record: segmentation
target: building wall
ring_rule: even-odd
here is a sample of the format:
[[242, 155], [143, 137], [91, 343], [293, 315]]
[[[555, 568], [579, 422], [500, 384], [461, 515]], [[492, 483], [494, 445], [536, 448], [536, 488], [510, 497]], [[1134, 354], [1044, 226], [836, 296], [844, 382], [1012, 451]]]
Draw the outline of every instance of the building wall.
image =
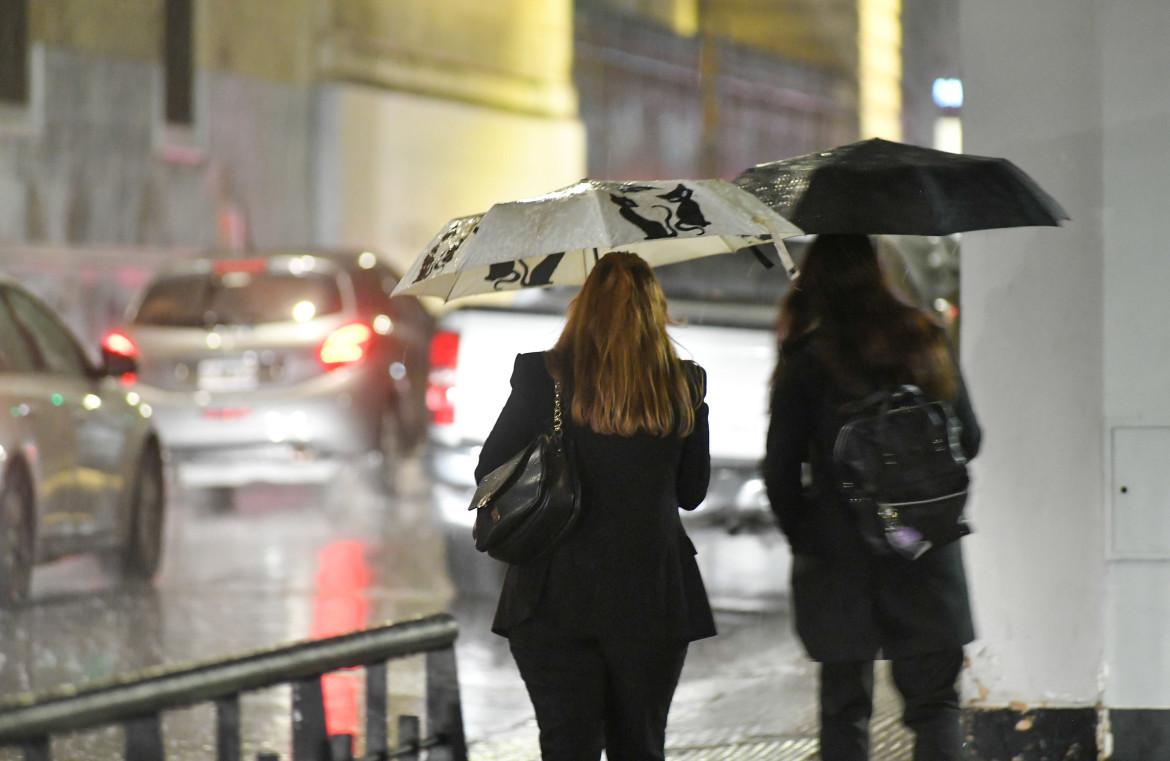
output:
[[585, 175], [585, 137], [581, 123], [573, 118], [552, 119], [413, 94], [389, 92], [372, 87], [343, 83], [322, 88], [319, 94], [317, 138], [318, 186], [317, 216], [320, 243], [375, 247], [403, 271], [450, 218], [486, 211], [492, 203], [535, 195], [569, 185]]
[[973, 649], [973, 697], [988, 703], [1091, 705], [1099, 696], [1104, 640], [1103, 616], [1105, 563], [1103, 554], [1104, 390], [1102, 172], [1103, 149], [1102, 96], [1093, 2], [1043, 2], [1021, 6], [997, 1], [982, 5], [963, 0], [962, 43], [967, 100], [964, 111], [967, 153], [1008, 157], [1059, 199], [1073, 219], [1059, 229], [1037, 228], [971, 233], [963, 237], [963, 358], [986, 433], [984, 450], [975, 462], [974, 522], [978, 530], [970, 542], [974, 595], [982, 641]]
[[[1045, 0], [1023, 4], [1002, 0], [961, 0], [962, 69], [967, 91], [964, 124], [968, 152], [1008, 156], [1058, 198], [1073, 218], [1061, 228], [977, 233], [964, 239], [963, 296], [965, 306], [963, 352], [975, 401], [986, 428], [986, 450], [977, 461], [971, 565], [981, 635], [973, 649], [967, 698], [975, 709], [1003, 708], [1017, 715], [1065, 714], [1065, 747], [1049, 746], [1053, 757], [1131, 759], [1170, 758], [1170, 604], [1170, 482], [1165, 474], [1170, 448], [1170, 361], [1163, 346], [1170, 305], [1162, 293], [1170, 275], [1161, 221], [1170, 159], [1163, 147], [1170, 134], [1170, 55], [1159, 32], [1170, 23], [1170, 7], [1145, 0], [1122, 0], [1104, 7], [1089, 0]], [[1030, 719], [999, 738], [1034, 739]], [[1073, 750], [1066, 738], [1085, 734], [1075, 724], [1088, 722], [1087, 743]]]
[[[373, 247], [401, 265], [409, 261], [447, 219], [504, 200], [551, 190], [590, 174], [610, 177], [733, 175], [751, 164], [853, 139], [856, 128], [856, 15], [849, 0], [817, 4], [776, 0], [752, 15], [712, 2], [669, 2], [672, 27], [618, 13], [616, 26], [575, 28], [573, 0], [444, 0], [193, 0], [194, 122], [178, 128], [163, 121], [163, 0], [29, 0], [35, 98], [27, 109], [0, 109], [0, 245], [142, 248], [164, 258], [168, 250], [346, 244]], [[696, 20], [692, 37], [676, 28], [689, 14]], [[587, 123], [579, 115], [578, 89], [589, 99]], [[826, 36], [797, 34], [804, 26], [825, 30]], [[662, 2], [636, 11], [654, 16]], [[634, 50], [649, 40], [649, 56]]]
[[944, 109], [933, 103], [932, 86], [936, 78], [960, 78], [959, 13], [960, 0], [902, 0], [903, 39], [902, 118], [903, 141], [934, 148], [935, 122], [941, 116], [958, 117], [959, 109]]
[[0, 113], [0, 242], [167, 247], [212, 247], [218, 244], [220, 213], [226, 208], [237, 209], [248, 224], [251, 243], [277, 245], [311, 238], [307, 144], [311, 125], [310, 88], [304, 83], [307, 55], [287, 55], [307, 34], [293, 35], [291, 45], [258, 31], [299, 27], [306, 14], [288, 13], [306, 2], [195, 3], [195, 121], [188, 140], [175, 141], [163, 126], [161, 81], [162, 9], [161, 0], [74, 0], [58, 3], [35, 0], [30, 7], [30, 37], [37, 94], [27, 108]]
[[[211, 213], [196, 169], [187, 166], [171, 168], [153, 156], [152, 115], [156, 108], [154, 66], [148, 62], [94, 55], [78, 48], [43, 46], [37, 51], [34, 76], [43, 77], [44, 101], [35, 105], [36, 119], [9, 119], [0, 122], [0, 242], [45, 241], [59, 243], [170, 243], [181, 237], [192, 243], [201, 242], [196, 220]], [[171, 197], [184, 209], [184, 221], [171, 220]]]
[[321, 54], [323, 79], [368, 84], [385, 89], [465, 102], [492, 108], [554, 118], [574, 117], [577, 107], [571, 79], [572, 43], [572, 0], [445, 0], [439, 4], [431, 0], [328, 0]]
[[91, 54], [74, 47], [43, 47], [37, 55], [44, 77], [44, 100], [34, 124], [20, 119], [0, 123], [0, 242], [37, 242], [166, 246], [214, 246], [217, 242], [217, 211], [222, 203], [239, 204], [250, 224], [252, 242], [270, 245], [309, 238], [306, 146], [310, 123], [309, 90], [211, 71], [199, 74], [196, 129], [202, 136], [192, 151], [170, 152], [162, 136], [158, 67], [153, 63]]
[[[1170, 541], [1170, 482], [1165, 474], [1165, 455], [1170, 453], [1170, 356], [1165, 347], [1165, 328], [1170, 319], [1164, 284], [1170, 283], [1170, 268], [1161, 221], [1167, 202], [1166, 176], [1170, 169], [1170, 158], [1163, 147], [1170, 135], [1170, 56], [1161, 33], [1170, 23], [1170, 7], [1163, 3], [1125, 0], [1118, 15], [1099, 10], [1096, 29], [1100, 50], [1103, 135], [1102, 181], [1104, 201], [1099, 212], [1103, 229], [1104, 267], [1104, 350], [1106, 479], [1104, 483], [1107, 548], [1106, 666], [1110, 675], [1104, 695], [1111, 706], [1170, 709]], [[1163, 748], [1170, 756], [1170, 739]]]
[[160, 2], [156, 0], [30, 0], [29, 9], [30, 39], [49, 46], [70, 48], [93, 55], [149, 62], [157, 61], [163, 27]]
[[32, 97], [26, 106], [0, 108], [0, 269], [19, 278], [58, 309], [90, 346], [114, 323], [152, 271], [163, 263], [223, 245], [222, 222], [229, 217], [241, 226], [241, 244], [271, 245], [300, 244], [312, 239], [310, 130], [313, 118], [307, 49], [311, 36], [293, 31], [312, 21], [308, 0], [252, 0], [248, 2], [197, 0], [194, 4], [195, 121], [190, 129], [177, 131], [164, 127], [161, 64], [163, 25], [161, 0], [30, 0], [29, 27]]
[[639, 17], [667, 28], [682, 36], [709, 35], [725, 40], [732, 44], [851, 77], [855, 74], [858, 61], [857, 37], [858, 33], [857, 0], [754, 0], [750, 2], [724, 2], [720, 0], [578, 0], [578, 9], [606, 10]]
[[589, 175], [597, 178], [634, 179], [712, 176], [730, 178], [754, 164], [808, 152], [852, 140], [856, 134], [856, 102], [853, 79], [773, 54], [768, 54], [716, 38], [686, 37], [659, 23], [597, 5], [579, 4], [577, 13], [575, 76], [589, 142]]
[[317, 49], [320, 28], [324, 24], [326, 3], [319, 0], [194, 0], [196, 21], [195, 42], [196, 67], [204, 70], [234, 74], [247, 79], [284, 83], [303, 87], [313, 84], [318, 74]]
[[585, 136], [577, 115], [576, 89], [572, 80], [573, 28], [571, 0], [506, 0], [502, 2], [403, 0], [391, 4], [374, 0], [332, 0], [324, 16], [313, 144], [316, 237], [317, 243], [371, 246], [404, 270], [448, 219], [485, 210], [493, 203], [551, 191], [580, 179], [585, 173]]
[[[619, 13], [617, 22], [575, 33], [573, 0], [517, 0], [488, 4], [468, 0], [382, 2], [378, 0], [194, 0], [195, 121], [189, 130], [168, 129], [161, 121], [163, 0], [30, 0], [31, 39], [43, 63], [43, 104], [29, 118], [0, 120], [0, 241], [167, 246], [214, 246], [224, 242], [221, 226], [225, 215], [246, 227], [245, 245], [270, 246], [304, 241], [351, 242], [370, 231], [368, 224], [342, 230], [331, 194], [347, 194], [329, 157], [362, 147], [330, 146], [314, 130], [336, 118], [320, 112], [336, 85], [381, 93], [398, 104], [437, 101], [473, 106], [472, 113], [498, 115], [497, 124], [521, 124], [515, 139], [529, 143], [533, 123], [510, 115], [546, 121], [547, 141], [562, 147], [564, 121], [578, 118], [578, 86], [587, 91], [591, 165], [583, 167], [578, 147], [556, 175], [589, 172], [608, 176], [695, 175], [709, 169], [728, 176], [757, 161], [803, 152], [853, 137], [856, 95], [852, 76], [838, 72], [856, 65], [856, 19], [850, 3], [810, 4], [777, 1], [750, 14], [716, 3], [660, 2], [632, 9], [650, 22]], [[413, 106], [395, 112], [390, 132], [409, 156], [440, 156], [449, 149], [424, 130], [410, 130]], [[715, 42], [716, 67], [698, 75], [702, 42], [665, 26], [648, 33], [660, 15], [670, 22], [701, 16]], [[427, 241], [403, 230], [436, 228], [445, 220], [424, 204], [415, 222], [367, 244], [397, 249]], [[433, 191], [417, 171], [388, 176], [412, 178], [399, 192], [427, 198]], [[803, 25], [823, 30], [820, 36], [798, 34]], [[794, 42], [816, 39], [817, 54]], [[345, 199], [347, 209], [360, 208], [365, 198]], [[758, 30], [784, 28], [776, 40]], [[630, 52], [649, 42], [648, 56]], [[314, 229], [314, 220], [327, 220], [332, 227]]]

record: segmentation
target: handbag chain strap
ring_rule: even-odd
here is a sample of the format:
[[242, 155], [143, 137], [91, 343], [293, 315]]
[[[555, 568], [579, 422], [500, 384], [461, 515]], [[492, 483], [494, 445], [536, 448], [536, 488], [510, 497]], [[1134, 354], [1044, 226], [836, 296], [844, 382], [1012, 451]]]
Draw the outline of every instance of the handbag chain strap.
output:
[[560, 381], [555, 379], [554, 383], [555, 403], [553, 426], [554, 433], [560, 434], [562, 426], [562, 410], [561, 406]]

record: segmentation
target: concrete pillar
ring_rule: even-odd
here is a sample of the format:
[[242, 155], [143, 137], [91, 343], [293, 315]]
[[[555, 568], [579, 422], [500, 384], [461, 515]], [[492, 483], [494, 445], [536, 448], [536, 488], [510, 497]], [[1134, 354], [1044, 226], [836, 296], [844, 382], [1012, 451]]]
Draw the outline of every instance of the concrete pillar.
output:
[[963, 362], [985, 430], [985, 449], [974, 467], [973, 535], [967, 543], [979, 638], [970, 649], [964, 696], [976, 758], [1170, 759], [1170, 448], [1170, 359], [1165, 326], [1170, 323], [1170, 261], [1162, 241], [1170, 198], [1170, 49], [1162, 39], [1170, 23], [1170, 5], [1158, 0], [1028, 0], [961, 0], [961, 67], [966, 97], [963, 110], [966, 153], [1005, 156], [1018, 164], [1059, 200], [1074, 219], [1062, 227], [968, 233], [963, 240]]

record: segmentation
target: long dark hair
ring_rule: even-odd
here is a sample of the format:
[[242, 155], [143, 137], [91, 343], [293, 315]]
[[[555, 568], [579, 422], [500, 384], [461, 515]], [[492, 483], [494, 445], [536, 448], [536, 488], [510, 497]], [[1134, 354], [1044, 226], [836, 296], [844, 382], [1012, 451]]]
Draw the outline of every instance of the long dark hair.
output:
[[954, 369], [944, 332], [925, 312], [902, 300], [890, 287], [872, 241], [865, 235], [834, 234], [817, 236], [808, 248], [798, 277], [782, 301], [777, 324], [778, 360], [774, 381], [783, 375], [785, 350], [815, 332], [815, 349], [825, 364], [835, 385], [845, 393], [861, 394], [880, 386], [907, 383], [917, 385], [934, 398], [949, 399], [955, 391]]
[[554, 372], [572, 391], [571, 415], [574, 421], [601, 433], [627, 435], [642, 431], [663, 436], [677, 432], [685, 436], [693, 430], [695, 398], [702, 396], [685, 371], [666, 330], [669, 321], [666, 298], [651, 268], [643, 259], [630, 252], [609, 252], [598, 261], [568, 308], [566, 325], [551, 352]]

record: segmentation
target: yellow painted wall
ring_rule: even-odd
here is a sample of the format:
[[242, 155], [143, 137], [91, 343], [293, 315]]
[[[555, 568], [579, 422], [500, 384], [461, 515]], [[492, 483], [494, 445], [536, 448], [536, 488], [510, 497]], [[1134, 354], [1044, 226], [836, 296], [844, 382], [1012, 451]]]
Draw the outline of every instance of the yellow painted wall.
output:
[[702, 22], [704, 30], [746, 46], [840, 73], [853, 74], [857, 64], [857, 0], [754, 0], [748, 3], [737, 0], [704, 0]]
[[163, 27], [162, 0], [31, 0], [29, 13], [30, 36], [32, 40], [50, 45], [76, 48], [98, 55], [148, 61], [158, 60]]
[[653, 21], [683, 36], [692, 36], [698, 31], [700, 7], [705, 0], [593, 0], [594, 4], [603, 5], [609, 8]]
[[317, 39], [316, 30], [325, 0], [194, 0], [196, 7], [196, 62], [202, 68], [233, 73], [249, 77], [304, 85], [312, 82], [316, 74], [314, 47]]
[[326, 22], [323, 78], [370, 84], [379, 87], [480, 104], [512, 111], [554, 117], [573, 116], [576, 112], [576, 99], [572, 81], [572, 0], [447, 0], [440, 3], [433, 0], [333, 0], [332, 10]]
[[859, 17], [858, 48], [860, 57], [858, 72], [860, 138], [877, 137], [900, 142], [902, 138], [902, 54], [901, 0], [858, 0]]
[[[195, 31], [195, 61], [198, 68], [230, 72], [260, 79], [307, 84], [315, 77], [314, 43], [325, 0], [193, 0], [193, 23]], [[32, 0], [30, 7], [30, 35], [33, 40], [49, 45], [73, 48], [100, 56], [154, 62], [161, 60], [164, 29], [164, 0]]]
[[857, 65], [857, 0], [591, 0], [591, 2], [653, 21], [686, 37], [701, 31], [736, 44], [843, 73], [853, 74]]
[[342, 207], [339, 217], [341, 244], [377, 247], [404, 270], [445, 222], [454, 217], [485, 211], [491, 204], [550, 191], [577, 181], [585, 174], [585, 137], [582, 125], [576, 119], [544, 119], [415, 95], [382, 92], [366, 87], [345, 86], [338, 99], [340, 126]]

